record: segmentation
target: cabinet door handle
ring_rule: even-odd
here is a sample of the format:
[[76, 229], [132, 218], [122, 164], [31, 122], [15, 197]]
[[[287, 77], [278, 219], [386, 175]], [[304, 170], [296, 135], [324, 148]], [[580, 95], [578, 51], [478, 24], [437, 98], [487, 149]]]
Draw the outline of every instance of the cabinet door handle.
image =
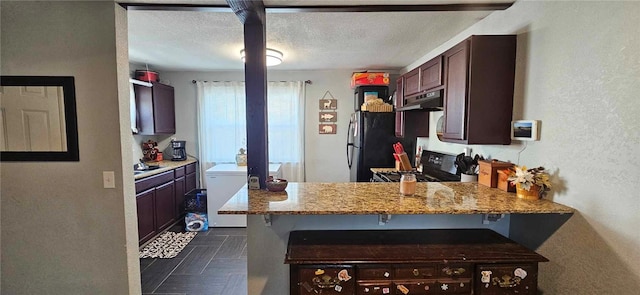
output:
[[313, 284], [317, 287], [323, 289], [330, 288], [334, 288], [335, 286], [340, 284], [340, 282], [337, 278], [333, 278], [327, 275], [325, 275], [321, 277], [317, 276], [312, 279]]
[[508, 275], [505, 275], [501, 278], [495, 277], [491, 280], [493, 285], [497, 285], [501, 288], [513, 288], [519, 285], [521, 281], [520, 277], [512, 277]]
[[416, 276], [416, 277], [420, 275], [419, 270], [417, 269], [413, 269], [413, 275]]
[[457, 276], [463, 274], [466, 270], [463, 268], [451, 269], [450, 267], [446, 267], [442, 269], [442, 271], [443, 273], [449, 276]]

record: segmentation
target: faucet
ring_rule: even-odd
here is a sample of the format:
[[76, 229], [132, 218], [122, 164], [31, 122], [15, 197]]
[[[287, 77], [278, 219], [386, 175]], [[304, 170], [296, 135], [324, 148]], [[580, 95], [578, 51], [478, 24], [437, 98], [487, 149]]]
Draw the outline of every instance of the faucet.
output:
[[134, 165], [134, 170], [146, 170], [148, 168], [147, 164], [142, 160], [144, 159], [139, 159], [139, 163], [138, 163]]

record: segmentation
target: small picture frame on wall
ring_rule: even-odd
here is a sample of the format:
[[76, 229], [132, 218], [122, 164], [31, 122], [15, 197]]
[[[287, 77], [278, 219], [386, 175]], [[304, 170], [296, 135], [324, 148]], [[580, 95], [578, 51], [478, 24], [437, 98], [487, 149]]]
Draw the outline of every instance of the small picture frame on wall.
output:
[[511, 140], [531, 141], [535, 141], [539, 140], [539, 120], [518, 120], [516, 121], [512, 121], [511, 128]]
[[336, 110], [337, 108], [337, 99], [324, 99], [324, 98], [319, 100], [319, 109], [322, 110]]
[[337, 125], [335, 124], [319, 124], [319, 134], [336, 134]]
[[337, 112], [319, 112], [319, 122], [323, 123], [324, 122], [337, 122]]

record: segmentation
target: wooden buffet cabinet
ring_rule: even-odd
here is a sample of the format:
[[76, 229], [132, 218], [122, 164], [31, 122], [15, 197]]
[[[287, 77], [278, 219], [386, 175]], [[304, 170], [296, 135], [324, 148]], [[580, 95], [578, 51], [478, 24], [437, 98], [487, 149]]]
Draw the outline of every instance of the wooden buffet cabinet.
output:
[[355, 295], [384, 294], [404, 295], [409, 294], [537, 294], [537, 263], [549, 261], [542, 256], [488, 229], [439, 229], [435, 230], [355, 230], [333, 231], [294, 231], [290, 233], [285, 263], [290, 264], [290, 295], [316, 294], [351, 294]]

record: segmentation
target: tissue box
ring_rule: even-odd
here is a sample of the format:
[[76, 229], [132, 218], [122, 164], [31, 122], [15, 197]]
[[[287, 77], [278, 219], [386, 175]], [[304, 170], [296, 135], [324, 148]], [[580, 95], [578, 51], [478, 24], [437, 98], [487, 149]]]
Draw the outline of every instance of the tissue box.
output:
[[367, 85], [372, 85], [389, 86], [389, 73], [383, 72], [365, 72], [363, 73], [353, 73], [351, 81], [351, 88], [355, 88], [356, 86]]
[[488, 160], [481, 160], [477, 162], [479, 163], [479, 168], [478, 183], [489, 187], [496, 188], [498, 183], [498, 176], [497, 171], [500, 169], [504, 169], [512, 167], [515, 164], [494, 160], [486, 161]]

